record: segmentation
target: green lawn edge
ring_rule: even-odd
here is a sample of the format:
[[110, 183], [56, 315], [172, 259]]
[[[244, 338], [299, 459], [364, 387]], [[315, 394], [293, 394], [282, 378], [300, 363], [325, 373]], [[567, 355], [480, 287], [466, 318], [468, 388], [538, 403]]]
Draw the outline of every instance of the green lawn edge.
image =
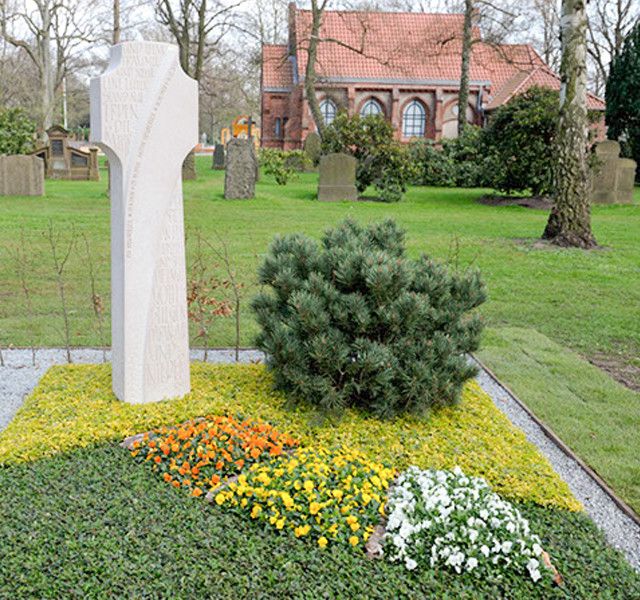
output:
[[489, 368], [515, 392], [517, 396], [577, 454], [599, 474], [636, 512], [640, 515], [640, 462], [636, 459], [640, 445], [640, 394], [621, 385], [576, 354], [533, 329], [504, 327], [487, 329], [484, 334], [482, 347], [477, 355]]

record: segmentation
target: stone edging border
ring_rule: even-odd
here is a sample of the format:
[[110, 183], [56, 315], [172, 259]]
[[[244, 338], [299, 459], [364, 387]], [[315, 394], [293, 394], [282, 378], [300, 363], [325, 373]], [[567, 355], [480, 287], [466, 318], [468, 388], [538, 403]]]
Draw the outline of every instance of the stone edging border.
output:
[[496, 384], [502, 388], [543, 432], [564, 454], [577, 463], [582, 470], [589, 476], [616, 505], [623, 513], [633, 521], [640, 526], [640, 516], [614, 492], [612, 488], [599, 476], [597, 472], [579, 457], [559, 438], [555, 432], [535, 415], [523, 401], [505, 384], [500, 380], [494, 372], [489, 369], [475, 354], [469, 353], [470, 357], [476, 362], [479, 367], [483, 369]]

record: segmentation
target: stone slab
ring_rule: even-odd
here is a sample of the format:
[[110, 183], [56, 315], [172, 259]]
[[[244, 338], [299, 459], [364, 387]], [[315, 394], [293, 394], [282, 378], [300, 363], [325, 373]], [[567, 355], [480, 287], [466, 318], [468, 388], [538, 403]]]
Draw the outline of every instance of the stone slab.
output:
[[184, 160], [182, 164], [182, 180], [196, 180], [197, 176], [195, 164], [195, 156], [194, 152], [189, 152]]
[[322, 156], [320, 160], [319, 173], [318, 200], [323, 201], [334, 201], [349, 200], [354, 201], [358, 199], [358, 193], [355, 185], [357, 160], [353, 157], [343, 153], [335, 153]]
[[0, 196], [42, 196], [44, 193], [44, 162], [40, 157], [25, 155], [5, 155], [0, 157]]
[[214, 150], [212, 160], [212, 169], [219, 170], [223, 170], [225, 167], [225, 149], [223, 144], [216, 144]]
[[255, 186], [257, 178], [258, 162], [253, 142], [251, 139], [231, 138], [227, 144], [226, 151], [226, 160], [224, 194], [225, 199], [250, 199], [255, 197]]

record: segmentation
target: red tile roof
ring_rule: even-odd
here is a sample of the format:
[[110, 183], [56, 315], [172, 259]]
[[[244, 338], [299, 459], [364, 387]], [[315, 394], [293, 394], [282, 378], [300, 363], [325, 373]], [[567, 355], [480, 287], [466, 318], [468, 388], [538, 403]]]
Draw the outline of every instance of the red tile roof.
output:
[[262, 84], [264, 88], [281, 89], [290, 88], [293, 84], [293, 70], [291, 61], [288, 58], [288, 50], [286, 45], [263, 45], [262, 50]]
[[[450, 82], [455, 86], [460, 79], [461, 41], [464, 18], [462, 14], [447, 14], [353, 11], [325, 11], [321, 31], [322, 42], [318, 48], [317, 71], [319, 78], [344, 81], [401, 82]], [[512, 95], [535, 85], [544, 85], [559, 89], [559, 79], [548, 67], [531, 46], [519, 44], [489, 44], [482, 41], [479, 29], [474, 27], [470, 75], [471, 82], [482, 82], [492, 88], [488, 106], [493, 108], [507, 101]], [[303, 80], [307, 61], [306, 49], [311, 27], [311, 11], [296, 9], [294, 18], [299, 78]], [[284, 87], [282, 81], [293, 82], [293, 72], [282, 67], [278, 70], [273, 67], [286, 53], [285, 46], [264, 46], [265, 56], [271, 58], [264, 68], [264, 81], [275, 87]], [[591, 94], [588, 107], [604, 109], [604, 102]]]

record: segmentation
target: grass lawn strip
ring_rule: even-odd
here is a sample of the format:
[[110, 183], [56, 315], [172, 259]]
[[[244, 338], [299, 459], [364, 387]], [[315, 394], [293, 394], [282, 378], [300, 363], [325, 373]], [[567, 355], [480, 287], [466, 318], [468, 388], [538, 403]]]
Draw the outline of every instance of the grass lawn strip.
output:
[[507, 598], [634, 599], [640, 597], [640, 578], [618, 554], [607, 546], [600, 532], [584, 514], [542, 507], [531, 503], [517, 503], [518, 508], [529, 521], [565, 579], [562, 589], [519, 576], [478, 580], [440, 570], [406, 571], [404, 566], [366, 558], [364, 552], [338, 546], [321, 549], [316, 542], [284, 534], [262, 522], [210, 507], [207, 503], [176, 490], [134, 463], [126, 451], [112, 443], [61, 453], [47, 459], [0, 467], [0, 488], [3, 492], [0, 513], [0, 596], [14, 598], [55, 598], [153, 597], [278, 598], [313, 599], [321, 597], [358, 598], [448, 599]]
[[487, 363], [501, 380], [505, 381], [536, 415], [545, 423], [578, 455], [596, 471], [636, 512], [640, 514], [640, 463], [637, 459], [637, 452], [640, 447], [640, 394], [627, 389], [614, 381], [600, 370], [538, 332], [530, 329], [502, 328], [487, 332], [483, 346], [478, 353], [479, 358]]
[[457, 465], [470, 475], [484, 477], [496, 492], [510, 499], [525, 500], [572, 510], [580, 510], [581, 506], [548, 462], [475, 383], [468, 384], [459, 406], [439, 410], [425, 419], [409, 416], [384, 422], [349, 410], [339, 421], [322, 419], [312, 410], [300, 407], [290, 411], [285, 405], [285, 398], [272, 390], [272, 379], [263, 365], [238, 366], [195, 363], [192, 367], [192, 392], [182, 399], [143, 405], [129, 405], [118, 401], [111, 391], [110, 365], [75, 365], [51, 368], [0, 437], [0, 464], [30, 461], [108, 440], [117, 440], [164, 425], [206, 415], [246, 415], [269, 423], [282, 432], [293, 436], [306, 446], [320, 445], [332, 449], [343, 446], [362, 453], [371, 459], [389, 464], [400, 470], [412, 465], [423, 468], [452, 469]]

